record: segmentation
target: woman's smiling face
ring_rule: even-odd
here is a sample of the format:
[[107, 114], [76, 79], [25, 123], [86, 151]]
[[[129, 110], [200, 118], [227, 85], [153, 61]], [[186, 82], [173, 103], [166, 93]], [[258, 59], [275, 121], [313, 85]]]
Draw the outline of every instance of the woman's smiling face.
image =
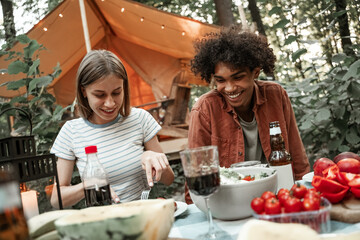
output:
[[249, 110], [254, 90], [254, 81], [258, 76], [260, 72], [260, 68], [256, 68], [252, 71], [247, 67], [236, 69], [232, 69], [231, 65], [221, 62], [215, 66], [215, 71], [213, 76], [217, 89], [224, 97], [230, 105], [234, 107], [238, 111], [243, 112]]
[[94, 82], [82, 89], [83, 96], [87, 98], [89, 105], [93, 111], [93, 113], [88, 120], [95, 124], [104, 124], [112, 121], [116, 119], [123, 104], [124, 100], [123, 80], [119, 78], [114, 75], [109, 75]]

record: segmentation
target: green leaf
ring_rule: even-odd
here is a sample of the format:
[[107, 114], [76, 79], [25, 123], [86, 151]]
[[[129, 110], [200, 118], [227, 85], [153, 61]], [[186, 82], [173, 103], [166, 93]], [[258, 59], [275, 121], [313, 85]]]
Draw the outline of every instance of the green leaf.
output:
[[17, 74], [21, 72], [26, 73], [27, 73], [27, 72], [29, 68], [27, 64], [21, 61], [17, 60], [9, 64], [8, 69], [8, 74]]
[[333, 13], [333, 17], [335, 18], [340, 16], [346, 13], [348, 11], [346, 10], [341, 10], [341, 11]]
[[269, 16], [273, 16], [271, 15], [276, 14], [281, 13], [282, 9], [283, 8], [279, 7], [276, 6], [272, 8], [269, 12]]
[[302, 49], [298, 49], [297, 51], [292, 54], [292, 62], [295, 62], [299, 57], [307, 52], [307, 50], [303, 48]]
[[36, 40], [31, 40], [27, 47], [24, 48], [24, 57], [27, 58], [32, 58], [33, 53], [40, 48], [40, 46]]
[[356, 77], [355, 78], [359, 75], [360, 65], [360, 60], [358, 60], [352, 64], [349, 68], [348, 72], [344, 75], [343, 80], [347, 80], [352, 77]]
[[19, 79], [21, 80], [9, 82], [7, 85], [7, 89], [10, 90], [17, 90], [22, 87], [26, 86], [26, 79]]
[[337, 63], [338, 63], [344, 60], [347, 56], [347, 55], [343, 53], [338, 53], [340, 54], [336, 54], [332, 56], [332, 62]]
[[289, 23], [291, 22], [287, 19], [281, 19], [280, 21], [276, 23], [276, 24], [272, 27], [276, 29], [277, 28], [283, 28]]
[[22, 96], [19, 96], [12, 98], [10, 102], [10, 103], [14, 104], [15, 103], [26, 103], [28, 102], [26, 97]]
[[30, 67], [27, 75], [30, 76], [36, 75], [39, 72], [37, 71], [39, 64], [40, 66], [40, 59], [35, 59], [37, 60], [33, 61], [31, 66]]
[[331, 112], [327, 109], [320, 109], [320, 111], [316, 114], [315, 119], [318, 122], [325, 120], [328, 120], [330, 118], [331, 114]]
[[311, 122], [311, 120], [307, 119], [306, 121], [301, 124], [300, 128], [301, 130], [305, 130], [309, 129], [313, 126]]
[[286, 45], [290, 44], [295, 41], [296, 41], [297, 37], [293, 35], [289, 35], [287, 39], [285, 41], [284, 45]]
[[342, 118], [344, 116], [345, 110], [346, 110], [344, 106], [336, 105], [334, 109], [333, 108], [333, 112], [336, 118]]
[[60, 67], [60, 63], [58, 62], [56, 66], [52, 69], [54, 69], [54, 72], [52, 74], [53, 78], [57, 78], [61, 73], [62, 71]]
[[45, 77], [35, 78], [30, 82], [28, 91], [31, 92], [37, 87], [47, 86], [48, 85], [52, 82], [53, 78], [50, 76], [43, 76]]
[[359, 98], [360, 94], [360, 84], [358, 82], [352, 81], [351, 82], [348, 87], [347, 90], [349, 94], [350, 95], [355, 98]]
[[338, 151], [341, 152], [347, 152], [351, 149], [349, 147], [345, 145], [342, 145], [338, 147]]
[[328, 146], [329, 150], [336, 150], [340, 145], [342, 141], [342, 139], [338, 138], [331, 140], [328, 141]]
[[349, 130], [346, 133], [346, 141], [354, 145], [359, 143], [360, 142], [360, 138], [357, 134], [357, 132], [355, 128], [353, 128]]
[[30, 42], [31, 41], [29, 37], [27, 35], [23, 34], [22, 35], [18, 35], [16, 38], [16, 40], [17, 40], [22, 44], [26, 44]]

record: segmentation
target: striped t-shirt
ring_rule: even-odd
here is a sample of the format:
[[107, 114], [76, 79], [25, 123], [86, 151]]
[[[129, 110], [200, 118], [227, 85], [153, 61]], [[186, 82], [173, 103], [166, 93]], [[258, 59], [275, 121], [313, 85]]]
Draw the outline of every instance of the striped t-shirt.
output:
[[120, 115], [113, 121], [105, 124], [91, 124], [88, 120], [81, 118], [67, 121], [61, 129], [50, 151], [58, 157], [68, 160], [75, 160], [81, 177], [84, 170], [87, 159], [85, 152], [85, 147], [91, 145], [96, 145], [98, 150], [98, 158], [104, 167], [108, 174], [110, 184], [122, 202], [126, 202], [140, 198], [141, 193], [145, 188], [147, 184], [145, 172], [141, 166], [141, 157], [144, 150], [144, 143], [153, 138], [161, 128], [154, 118], [145, 110], [136, 108], [132, 108], [129, 116], [125, 118]]

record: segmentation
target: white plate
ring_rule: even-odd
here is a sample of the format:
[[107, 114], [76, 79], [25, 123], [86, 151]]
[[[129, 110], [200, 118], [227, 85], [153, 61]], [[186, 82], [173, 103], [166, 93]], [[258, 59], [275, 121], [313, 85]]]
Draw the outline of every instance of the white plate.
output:
[[174, 217], [176, 217], [180, 215], [186, 211], [187, 209], [187, 204], [183, 202], [177, 201], [176, 200], [177, 208], [177, 209], [174, 214]]
[[314, 172], [310, 172], [306, 174], [301, 178], [305, 181], [308, 182], [312, 182], [312, 180], [314, 176]]

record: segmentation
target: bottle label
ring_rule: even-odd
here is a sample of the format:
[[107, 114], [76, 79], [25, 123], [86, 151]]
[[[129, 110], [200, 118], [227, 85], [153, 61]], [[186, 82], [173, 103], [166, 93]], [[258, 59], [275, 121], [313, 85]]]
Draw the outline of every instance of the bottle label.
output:
[[280, 127], [273, 127], [275, 128], [270, 128], [270, 135], [276, 135], [281, 134], [281, 130]]
[[20, 187], [18, 183], [15, 181], [14, 182], [10, 182], [5, 184], [1, 184], [0, 187], [0, 200], [1, 198], [0, 205], [0, 213], [9, 208], [17, 207], [21, 208], [21, 200], [19, 190], [20, 192]]
[[282, 189], [280, 188], [285, 188], [290, 190], [294, 183], [294, 180], [292, 168], [291, 164], [286, 164], [288, 165], [276, 166], [270, 166], [270, 168], [276, 169], [277, 173], [278, 184], [277, 185], [277, 190]]

